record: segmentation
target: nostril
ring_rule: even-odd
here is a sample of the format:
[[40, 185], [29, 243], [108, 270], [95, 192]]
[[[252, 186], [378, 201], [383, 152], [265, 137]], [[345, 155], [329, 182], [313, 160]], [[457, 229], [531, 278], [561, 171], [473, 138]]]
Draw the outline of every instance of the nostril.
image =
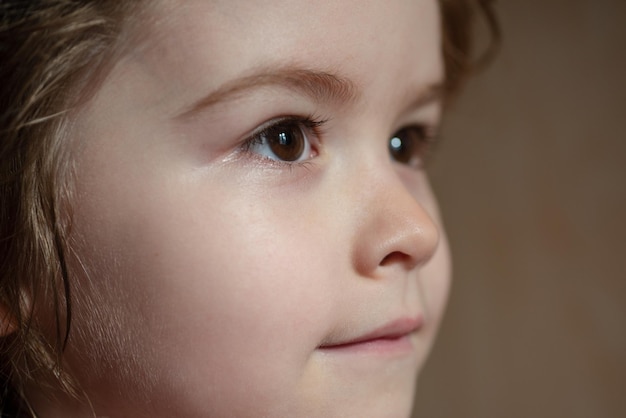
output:
[[383, 267], [394, 264], [406, 264], [411, 262], [412, 257], [402, 252], [398, 251], [394, 251], [386, 255], [381, 261], [379, 265]]

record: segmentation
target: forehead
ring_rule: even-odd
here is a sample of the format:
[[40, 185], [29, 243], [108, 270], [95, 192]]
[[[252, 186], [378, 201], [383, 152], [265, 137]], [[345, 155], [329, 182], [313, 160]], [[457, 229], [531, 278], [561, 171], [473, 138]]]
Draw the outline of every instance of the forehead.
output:
[[352, 1], [267, 0], [262, 2], [251, 0], [164, 0], [150, 5], [147, 34], [127, 58], [166, 90], [189, 90], [204, 91], [213, 89], [236, 77], [245, 76], [256, 68], [287, 67], [312, 68], [344, 75], [362, 86], [370, 85], [381, 76], [413, 80], [411, 84], [429, 84], [440, 80], [442, 71], [438, 6], [435, 0]]

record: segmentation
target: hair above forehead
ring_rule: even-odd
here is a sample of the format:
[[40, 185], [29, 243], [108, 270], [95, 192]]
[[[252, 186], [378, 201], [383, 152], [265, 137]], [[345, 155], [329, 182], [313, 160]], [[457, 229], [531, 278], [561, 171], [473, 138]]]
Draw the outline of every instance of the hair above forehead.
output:
[[[10, 403], [28, 408], [23, 389], [35, 379], [69, 392], [75, 389], [70, 377], [61, 367], [61, 356], [70, 331], [71, 317], [71, 283], [66, 260], [69, 249], [67, 240], [71, 217], [67, 203], [71, 201], [71, 162], [65, 142], [70, 113], [92, 94], [115, 61], [116, 55], [134, 33], [133, 18], [139, 18], [141, 1], [103, 0], [1, 0], [0, 5], [0, 389], [3, 402], [0, 406], [0, 416]], [[476, 13], [482, 13], [493, 35], [498, 35], [489, 0], [440, 0], [447, 96], [451, 96], [459, 90], [467, 76], [477, 66], [472, 56], [472, 21]], [[36, 309], [40, 304], [49, 311], [53, 332], [44, 335], [39, 329]], [[13, 330], [8, 336], [1, 336], [10, 316]]]

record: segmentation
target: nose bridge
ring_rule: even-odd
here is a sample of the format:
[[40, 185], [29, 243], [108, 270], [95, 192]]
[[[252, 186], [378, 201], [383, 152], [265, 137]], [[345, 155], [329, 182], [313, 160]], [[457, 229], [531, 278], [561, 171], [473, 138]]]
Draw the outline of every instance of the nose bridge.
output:
[[410, 190], [408, 185], [401, 179], [396, 168], [388, 161], [377, 161], [363, 166], [355, 178], [360, 210], [358, 212], [359, 219], [354, 251], [354, 265], [361, 275], [377, 276], [383, 267], [398, 266], [410, 270], [428, 261], [434, 254], [439, 241], [439, 231], [434, 219], [427, 211], [427, 207], [434, 209], [434, 202], [418, 201], [417, 196], [425, 196], [424, 199], [431, 199], [429, 191]]

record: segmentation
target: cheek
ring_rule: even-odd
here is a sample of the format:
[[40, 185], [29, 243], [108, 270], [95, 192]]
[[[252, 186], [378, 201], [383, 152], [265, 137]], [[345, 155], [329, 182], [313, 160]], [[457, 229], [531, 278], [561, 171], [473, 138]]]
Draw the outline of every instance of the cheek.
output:
[[444, 231], [442, 230], [438, 249], [435, 255], [429, 264], [422, 269], [424, 301], [427, 311], [435, 325], [435, 329], [437, 329], [441, 320], [447, 304], [451, 280], [452, 267], [451, 264], [451, 256], [448, 241]]
[[[336, 258], [324, 244], [324, 237], [311, 224], [289, 214], [296, 210], [288, 202], [270, 207], [263, 198], [251, 199], [250, 193], [226, 198], [228, 192], [217, 187], [209, 193], [179, 186], [170, 190], [160, 182], [161, 194], [156, 205], [129, 195], [110, 197], [110, 204], [118, 206], [103, 215], [98, 207], [78, 207], [75, 229], [77, 240], [87, 244], [77, 249], [90, 274], [81, 278], [82, 294], [76, 326], [83, 337], [76, 351], [91, 353], [91, 357], [98, 358], [102, 347], [107, 347], [108, 356], [117, 364], [109, 364], [123, 381], [142, 379], [155, 382], [169, 382], [174, 386], [181, 380], [216, 381], [213, 389], [224, 396], [242, 391], [229, 386], [250, 384], [251, 394], [261, 387], [253, 374], [272, 378], [265, 386], [289, 387], [324, 334], [323, 324], [329, 323], [331, 280], [338, 276], [327, 268], [329, 259]], [[97, 368], [107, 362], [90, 363], [90, 380], [99, 385], [98, 379], [115, 380], [110, 370]], [[98, 227], [94, 228], [91, 221], [99, 217]], [[195, 198], [204, 195], [222, 198]]]
[[419, 281], [423, 301], [427, 314], [433, 323], [431, 339], [434, 339], [446, 307], [452, 278], [452, 259], [449, 242], [437, 202], [426, 175], [417, 177], [408, 177], [404, 179], [408, 189], [413, 191], [412, 195], [422, 205], [438, 228], [439, 234], [439, 241], [437, 249], [431, 260], [421, 268]]

